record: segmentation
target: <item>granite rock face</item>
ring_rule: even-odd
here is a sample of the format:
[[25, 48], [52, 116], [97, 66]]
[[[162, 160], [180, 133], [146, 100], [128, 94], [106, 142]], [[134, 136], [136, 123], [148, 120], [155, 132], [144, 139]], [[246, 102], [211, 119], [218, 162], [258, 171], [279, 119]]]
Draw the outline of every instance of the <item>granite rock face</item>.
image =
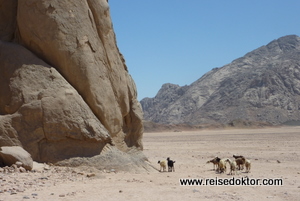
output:
[[268, 122], [272, 124], [279, 124], [291, 121], [300, 121], [300, 59], [300, 37], [293, 35], [289, 35], [273, 41], [268, 44], [248, 53], [244, 56], [235, 60], [231, 63], [220, 68], [214, 68], [199, 79], [190, 85], [181, 87], [173, 84], [164, 84], [160, 90], [154, 98], [144, 98], [141, 102], [144, 112], [144, 119], [158, 123], [173, 124], [183, 123], [196, 125], [201, 124], [228, 123], [236, 120], [240, 120], [260, 122]]
[[122, 151], [127, 151], [132, 148], [142, 149], [143, 115], [140, 104], [137, 100], [135, 83], [128, 72], [124, 59], [118, 49], [109, 12], [109, 6], [107, 0], [69, 0], [65, 1], [53, 0], [44, 0], [10, 1], [0, 0], [0, 146], [23, 146], [31, 155], [34, 160], [44, 162], [54, 162], [74, 157], [89, 157], [99, 155], [105, 146], [113, 146]]

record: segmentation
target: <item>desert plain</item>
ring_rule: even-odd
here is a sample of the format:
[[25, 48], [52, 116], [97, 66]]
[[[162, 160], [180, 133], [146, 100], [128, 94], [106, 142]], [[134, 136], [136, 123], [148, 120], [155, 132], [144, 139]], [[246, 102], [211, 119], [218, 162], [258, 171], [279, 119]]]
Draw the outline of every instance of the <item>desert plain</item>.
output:
[[[300, 126], [286, 127], [258, 128], [254, 129], [218, 129], [190, 131], [144, 133], [143, 141], [144, 147], [144, 153], [153, 168], [152, 172], [144, 170], [129, 172], [122, 172], [117, 169], [99, 170], [93, 167], [60, 167], [46, 164], [34, 163], [34, 171], [24, 173], [14, 172], [8, 173], [0, 172], [0, 200], [85, 200], [146, 200], [150, 201], [169, 200], [270, 200], [300, 200]], [[280, 179], [283, 183], [277, 186], [265, 185], [200, 185], [184, 186], [180, 185], [180, 179], [217, 179], [245, 178], [267, 180]], [[213, 170], [213, 164], [206, 162], [216, 156], [233, 159], [232, 154], [242, 155], [251, 161], [252, 167], [248, 174], [245, 170], [237, 171], [237, 175], [229, 175], [229, 167], [227, 164], [227, 172], [221, 174]], [[158, 160], [164, 160], [168, 157], [175, 161], [175, 172], [159, 172]]]

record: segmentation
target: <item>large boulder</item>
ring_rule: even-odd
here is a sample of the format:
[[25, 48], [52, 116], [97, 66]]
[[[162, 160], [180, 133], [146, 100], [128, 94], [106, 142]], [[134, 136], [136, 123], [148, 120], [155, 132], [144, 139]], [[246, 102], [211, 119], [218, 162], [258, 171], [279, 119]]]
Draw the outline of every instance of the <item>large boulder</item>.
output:
[[19, 33], [19, 42], [38, 55], [57, 69], [64, 77], [81, 95], [95, 114], [101, 121], [109, 131], [113, 137], [122, 131], [124, 117], [129, 114], [131, 107], [131, 101], [134, 89], [131, 84], [132, 81], [129, 76], [121, 54], [119, 53], [116, 43], [109, 14], [109, 8], [106, 0], [78, 0], [66, 1], [54, 0], [48, 1], [31, 0], [27, 1], [19, 1], [17, 18]]
[[122, 151], [128, 152], [132, 149], [142, 149], [143, 115], [140, 104], [137, 100], [135, 83], [128, 72], [124, 59], [117, 47], [109, 12], [108, 2], [104, 0], [69, 0], [65, 1], [53, 0], [44, 0], [10, 1], [0, 0], [1, 17], [0, 22], [0, 139], [0, 146], [22, 146], [31, 154], [33, 159], [40, 162], [55, 162], [74, 157], [89, 157], [99, 155], [105, 146], [113, 146]]

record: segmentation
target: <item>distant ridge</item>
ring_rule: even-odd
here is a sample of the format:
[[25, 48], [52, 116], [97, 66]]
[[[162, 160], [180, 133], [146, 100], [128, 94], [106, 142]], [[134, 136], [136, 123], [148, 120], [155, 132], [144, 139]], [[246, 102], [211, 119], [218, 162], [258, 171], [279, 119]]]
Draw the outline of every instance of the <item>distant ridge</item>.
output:
[[288, 35], [273, 41], [266, 45], [254, 50], [224, 66], [220, 68], [215, 68], [208, 72], [190, 85], [186, 86], [181, 86], [169, 83], [163, 85], [154, 98], [145, 98], [141, 100], [145, 120], [163, 124], [187, 124], [194, 125], [219, 123], [224, 124], [237, 120], [260, 122], [266, 122], [276, 125], [286, 122], [295, 122], [300, 121], [300, 38], [295, 35]]

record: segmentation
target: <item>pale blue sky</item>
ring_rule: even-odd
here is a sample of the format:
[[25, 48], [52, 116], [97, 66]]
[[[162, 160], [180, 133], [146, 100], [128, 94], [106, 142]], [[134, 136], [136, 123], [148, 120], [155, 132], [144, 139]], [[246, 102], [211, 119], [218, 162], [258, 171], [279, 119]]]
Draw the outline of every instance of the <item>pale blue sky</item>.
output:
[[181, 86], [190, 84], [215, 67], [221, 67], [257, 48], [285, 35], [295, 34], [300, 36], [300, 0], [189, 0], [109, 0], [110, 11], [119, 49], [124, 56], [129, 70], [137, 86], [139, 100], [146, 97], [154, 97], [164, 83], [173, 83]]

